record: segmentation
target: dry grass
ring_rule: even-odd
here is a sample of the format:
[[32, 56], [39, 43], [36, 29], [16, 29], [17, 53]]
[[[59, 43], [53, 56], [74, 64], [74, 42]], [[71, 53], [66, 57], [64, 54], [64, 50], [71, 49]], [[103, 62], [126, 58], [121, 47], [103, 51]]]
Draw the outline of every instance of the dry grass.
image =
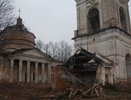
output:
[[52, 92], [52, 90], [49, 86], [48, 84], [30, 84], [14, 83], [7, 83], [3, 82], [5, 83], [0, 83], [0, 100], [42, 100], [40, 99], [44, 97], [43, 96]]
[[[62, 93], [63, 90], [54, 90], [48, 85], [50, 84], [28, 84], [16, 83], [12, 83], [2, 82], [4, 83], [0, 83], [0, 100], [52, 100], [50, 99], [45, 99], [45, 96], [48, 95], [52, 96], [53, 95], [57, 96], [57, 94]], [[113, 85], [109, 85], [105, 87], [104, 88], [104, 93], [102, 97], [100, 98], [90, 98], [78, 99], [81, 100], [131, 100], [131, 83], [129, 82], [120, 82], [119, 84]], [[63, 99], [56, 99], [59, 100], [65, 100]], [[78, 100], [77, 98], [73, 100]], [[56, 100], [55, 98], [54, 100]]]
[[120, 82], [114, 85], [109, 85], [105, 86], [104, 93], [106, 94], [104, 94], [106, 99], [104, 100], [131, 100], [131, 82]]

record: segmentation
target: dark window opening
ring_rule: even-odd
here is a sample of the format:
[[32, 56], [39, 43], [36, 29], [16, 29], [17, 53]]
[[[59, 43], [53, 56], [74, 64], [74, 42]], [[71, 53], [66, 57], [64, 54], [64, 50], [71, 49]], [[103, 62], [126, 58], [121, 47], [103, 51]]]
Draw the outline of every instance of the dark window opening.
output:
[[25, 73], [25, 84], [27, 81], [27, 73]]
[[42, 63], [38, 63], [38, 82], [41, 83], [42, 81]]
[[35, 73], [33, 71], [33, 82], [35, 82]]
[[30, 64], [30, 78], [31, 82], [35, 82], [35, 64], [36, 63], [32, 62]]
[[119, 9], [120, 13], [120, 17], [121, 25], [121, 30], [122, 28], [125, 32], [127, 28], [126, 23], [126, 18], [124, 12], [122, 8]]
[[23, 80], [22, 78], [23, 82], [25, 82], [26, 84], [27, 80], [27, 61], [23, 61], [22, 66], [23, 64], [22, 69], [22, 74]]
[[109, 83], [108, 78], [109, 80], [108, 74], [105, 74], [105, 82], [108, 83]]
[[99, 13], [98, 9], [94, 8], [95, 9], [91, 9], [89, 12], [88, 17], [88, 29], [90, 33], [92, 33], [96, 32], [100, 30], [100, 24], [99, 17]]
[[19, 61], [20, 60], [16, 59], [14, 61], [13, 74], [14, 72], [13, 77], [14, 82], [18, 82], [19, 80]]

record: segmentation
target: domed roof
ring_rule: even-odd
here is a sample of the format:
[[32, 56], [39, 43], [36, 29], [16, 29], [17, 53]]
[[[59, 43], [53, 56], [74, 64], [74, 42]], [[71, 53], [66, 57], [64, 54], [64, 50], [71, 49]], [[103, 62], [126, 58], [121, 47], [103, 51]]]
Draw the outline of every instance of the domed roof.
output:
[[9, 26], [4, 29], [1, 33], [0, 44], [1, 49], [5, 50], [9, 50], [14, 49], [12, 50], [25, 49], [34, 48], [35, 46], [35, 38], [36, 38], [34, 34], [28, 31], [28, 30], [24, 25], [22, 22], [22, 19], [19, 17], [18, 16], [17, 23], [13, 26]]

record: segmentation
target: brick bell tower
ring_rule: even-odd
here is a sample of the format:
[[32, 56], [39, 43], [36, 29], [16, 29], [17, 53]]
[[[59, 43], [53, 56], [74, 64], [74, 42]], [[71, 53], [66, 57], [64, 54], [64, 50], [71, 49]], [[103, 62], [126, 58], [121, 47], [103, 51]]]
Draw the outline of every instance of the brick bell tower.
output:
[[76, 47], [81, 47], [90, 52], [100, 54], [106, 57], [114, 62], [114, 66], [112, 66], [112, 74], [114, 82], [118, 81], [119, 80], [127, 80], [131, 79], [131, 41], [130, 22], [128, 4], [129, 0], [74, 0], [76, 1], [77, 9], [77, 29], [74, 34], [74, 38], [73, 39], [75, 42]]

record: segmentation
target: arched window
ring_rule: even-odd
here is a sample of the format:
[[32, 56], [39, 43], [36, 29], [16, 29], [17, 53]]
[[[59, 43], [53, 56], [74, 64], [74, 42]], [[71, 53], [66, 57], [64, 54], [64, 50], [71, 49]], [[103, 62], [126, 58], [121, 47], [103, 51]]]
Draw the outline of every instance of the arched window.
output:
[[126, 61], [126, 69], [127, 79], [130, 80], [131, 80], [131, 58], [130, 54], [126, 54], [125, 63]]
[[121, 28], [121, 30], [122, 28], [125, 32], [127, 28], [126, 23], [126, 16], [125, 15], [122, 7], [120, 7], [119, 12], [120, 12], [120, 16]]
[[99, 17], [99, 13], [98, 9], [94, 8], [90, 10], [88, 14], [88, 29], [90, 33], [96, 32], [100, 30], [100, 24]]

